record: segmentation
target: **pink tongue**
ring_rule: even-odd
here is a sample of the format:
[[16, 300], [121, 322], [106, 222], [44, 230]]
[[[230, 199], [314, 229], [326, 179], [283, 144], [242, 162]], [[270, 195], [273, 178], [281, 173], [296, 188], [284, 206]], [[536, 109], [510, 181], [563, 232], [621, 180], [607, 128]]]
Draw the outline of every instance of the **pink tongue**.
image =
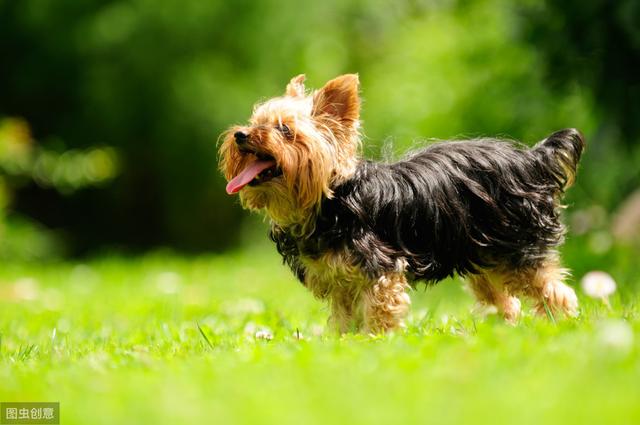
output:
[[256, 160], [248, 165], [246, 168], [230, 181], [228, 183], [226, 187], [226, 191], [229, 195], [237, 193], [260, 173], [265, 170], [275, 165], [275, 161], [271, 160], [266, 161], [262, 160]]

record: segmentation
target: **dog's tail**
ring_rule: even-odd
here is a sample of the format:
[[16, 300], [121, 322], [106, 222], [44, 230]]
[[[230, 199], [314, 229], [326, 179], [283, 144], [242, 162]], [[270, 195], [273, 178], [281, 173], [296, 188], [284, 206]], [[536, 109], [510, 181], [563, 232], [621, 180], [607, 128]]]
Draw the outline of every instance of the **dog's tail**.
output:
[[578, 163], [585, 146], [584, 136], [577, 130], [572, 128], [558, 131], [552, 134], [533, 147], [532, 151], [550, 172], [550, 176], [562, 192], [567, 189], [574, 183]]

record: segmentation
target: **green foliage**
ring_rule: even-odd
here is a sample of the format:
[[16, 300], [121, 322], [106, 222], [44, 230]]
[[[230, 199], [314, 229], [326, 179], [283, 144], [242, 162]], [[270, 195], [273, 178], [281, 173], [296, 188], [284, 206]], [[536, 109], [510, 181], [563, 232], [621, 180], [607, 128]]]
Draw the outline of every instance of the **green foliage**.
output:
[[43, 149], [35, 145], [31, 137], [29, 128], [26, 122], [13, 118], [0, 119], [0, 173], [11, 178], [28, 178], [45, 187], [52, 187], [63, 192], [71, 192], [84, 187], [102, 185], [115, 177], [118, 171], [117, 156], [114, 150], [109, 148], [90, 148], [85, 151], [69, 150], [62, 153]]
[[597, 124], [586, 131], [588, 138], [588, 153], [583, 162], [579, 184], [582, 193], [573, 197], [585, 204], [589, 202], [600, 204], [611, 210], [631, 192], [640, 186], [640, 101], [640, 33], [640, 3], [634, 0], [623, 0], [612, 3], [605, 0], [582, 2], [574, 0], [545, 0], [525, 3], [519, 10], [521, 17], [520, 39], [536, 50], [545, 85], [556, 95], [563, 96], [577, 89], [591, 100], [589, 109]]
[[544, 69], [545, 79], [557, 91], [564, 92], [567, 85], [578, 83], [596, 99], [593, 106], [609, 128], [619, 133], [617, 143], [623, 146], [637, 145], [640, 138], [640, 122], [637, 118], [640, 114], [640, 77], [637, 71], [640, 67], [640, 3], [634, 0], [622, 0], [612, 3], [605, 0], [595, 0], [587, 3], [575, 0], [547, 0], [540, 2], [534, 2], [522, 8], [523, 20], [522, 37], [539, 51]]
[[41, 258], [55, 255], [55, 250], [61, 249], [53, 236], [39, 225], [19, 216], [7, 218], [14, 191], [32, 181], [45, 188], [53, 188], [62, 193], [69, 194], [79, 189], [92, 186], [100, 186], [114, 178], [117, 173], [117, 157], [114, 149], [93, 147], [86, 150], [69, 150], [62, 153], [44, 149], [33, 142], [29, 127], [24, 120], [13, 118], [0, 119], [0, 256], [14, 259]]
[[[504, 0], [442, 1], [331, 0], [301, 3], [292, 0], [248, 2], [186, 0], [44, 1], [0, 2], [0, 53], [9, 59], [0, 70], [0, 114], [24, 117], [33, 125], [36, 138], [47, 146], [61, 139], [68, 147], [85, 149], [97, 144], [114, 146], [122, 155], [120, 180], [98, 193], [78, 193], [58, 204], [68, 218], [63, 230], [73, 236], [75, 253], [106, 245], [140, 249], [163, 243], [186, 250], [221, 249], [237, 243], [246, 215], [239, 214], [236, 200], [224, 195], [224, 183], [217, 170], [216, 139], [229, 124], [246, 121], [254, 101], [281, 94], [289, 78], [304, 71], [312, 88], [343, 72], [359, 72], [362, 80], [363, 116], [367, 155], [377, 157], [389, 151], [398, 153], [427, 139], [499, 134], [533, 143], [563, 126], [581, 128], [590, 145], [571, 202], [581, 207], [596, 203], [611, 209], [639, 183], [634, 167], [640, 155], [635, 138], [621, 140], [620, 130], [637, 109], [639, 96], [626, 95], [623, 109], [617, 107], [615, 94], [601, 101], [610, 86], [620, 95], [633, 82], [635, 67], [626, 67], [623, 79], [597, 66], [611, 58], [637, 58], [634, 27], [628, 21], [631, 1], [609, 9], [603, 1], [589, 7], [573, 2], [531, 1], [517, 4]], [[45, 223], [56, 222], [51, 212], [43, 210], [31, 214]], [[599, 15], [613, 17], [604, 25], [589, 25], [584, 22], [600, 22]]]
[[[492, 316], [482, 319], [471, 315], [472, 300], [457, 281], [448, 281], [430, 289], [413, 291], [413, 310], [405, 332], [383, 337], [348, 335], [341, 338], [322, 331], [327, 313], [272, 255], [254, 251], [241, 254], [183, 259], [163, 253], [133, 260], [106, 258], [84, 264], [30, 265], [9, 264], [0, 270], [0, 387], [0, 400], [60, 401], [64, 424], [154, 423], [159, 425], [208, 423], [243, 424], [387, 424], [391, 423], [560, 424], [628, 424], [640, 421], [638, 374], [640, 366], [640, 321], [638, 292], [640, 285], [633, 262], [607, 261], [620, 287], [609, 310], [601, 303], [581, 297], [582, 315], [576, 320], [552, 322], [528, 316], [515, 328]], [[587, 269], [599, 255], [583, 256], [583, 242], [577, 241], [566, 254], [573, 269]], [[271, 332], [272, 340], [255, 338]], [[620, 251], [615, 258], [632, 257]]]

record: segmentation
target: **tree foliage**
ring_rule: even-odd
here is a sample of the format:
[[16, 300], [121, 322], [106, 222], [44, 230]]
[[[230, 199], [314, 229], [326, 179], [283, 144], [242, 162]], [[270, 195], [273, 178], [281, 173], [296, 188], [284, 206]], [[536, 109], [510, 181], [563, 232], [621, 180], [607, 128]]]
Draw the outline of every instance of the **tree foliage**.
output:
[[[630, 17], [638, 15], [634, 1], [623, 1], [610, 8], [603, 0], [589, 3], [529, 1], [519, 5], [505, 0], [398, 0], [331, 0], [301, 3], [291, 0], [240, 1], [162, 0], [24, 0], [0, 4], [0, 80], [0, 116], [25, 118], [41, 146], [56, 152], [111, 145], [120, 153], [120, 175], [110, 186], [63, 195], [31, 182], [17, 190], [13, 209], [51, 227], [63, 229], [74, 253], [111, 246], [135, 249], [166, 245], [185, 250], [224, 249], [238, 242], [246, 215], [239, 213], [236, 199], [224, 195], [224, 183], [217, 170], [216, 142], [219, 134], [231, 124], [246, 121], [255, 101], [281, 94], [290, 76], [305, 72], [312, 88], [343, 72], [360, 72], [364, 102], [362, 114], [367, 155], [377, 157], [387, 151], [402, 152], [425, 139], [498, 134], [532, 143], [563, 127], [580, 127], [591, 143], [579, 181], [585, 183], [572, 194], [572, 202], [598, 202], [612, 208], [635, 183], [628, 162], [637, 159], [637, 96], [638, 27]], [[614, 147], [622, 137], [628, 148], [623, 155]], [[603, 131], [603, 118], [614, 130]]]

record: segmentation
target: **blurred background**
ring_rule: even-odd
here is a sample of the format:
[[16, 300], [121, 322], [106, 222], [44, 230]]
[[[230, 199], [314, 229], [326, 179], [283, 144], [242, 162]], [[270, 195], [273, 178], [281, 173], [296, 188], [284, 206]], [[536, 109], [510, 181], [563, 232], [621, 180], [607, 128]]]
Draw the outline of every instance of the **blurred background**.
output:
[[0, 0], [0, 259], [38, 260], [90, 256], [108, 252], [136, 253], [165, 248], [184, 253], [213, 252], [243, 247], [264, 231], [264, 223], [240, 210], [237, 198], [227, 196], [217, 166], [217, 136], [229, 125], [246, 121], [255, 102], [281, 94], [290, 76], [307, 73], [307, 86], [317, 88], [340, 73], [359, 72], [361, 80], [366, 155], [373, 158], [399, 153], [425, 139], [503, 135], [532, 144], [559, 128], [578, 127], [589, 141], [576, 186], [569, 192], [569, 225], [595, 250], [605, 250], [616, 242], [636, 244], [640, 237], [640, 99], [640, 2], [633, 0], [605, 1], [558, 0], [513, 2], [504, 0], [325, 0], [321, 2], [277, 1], [127, 0]]

